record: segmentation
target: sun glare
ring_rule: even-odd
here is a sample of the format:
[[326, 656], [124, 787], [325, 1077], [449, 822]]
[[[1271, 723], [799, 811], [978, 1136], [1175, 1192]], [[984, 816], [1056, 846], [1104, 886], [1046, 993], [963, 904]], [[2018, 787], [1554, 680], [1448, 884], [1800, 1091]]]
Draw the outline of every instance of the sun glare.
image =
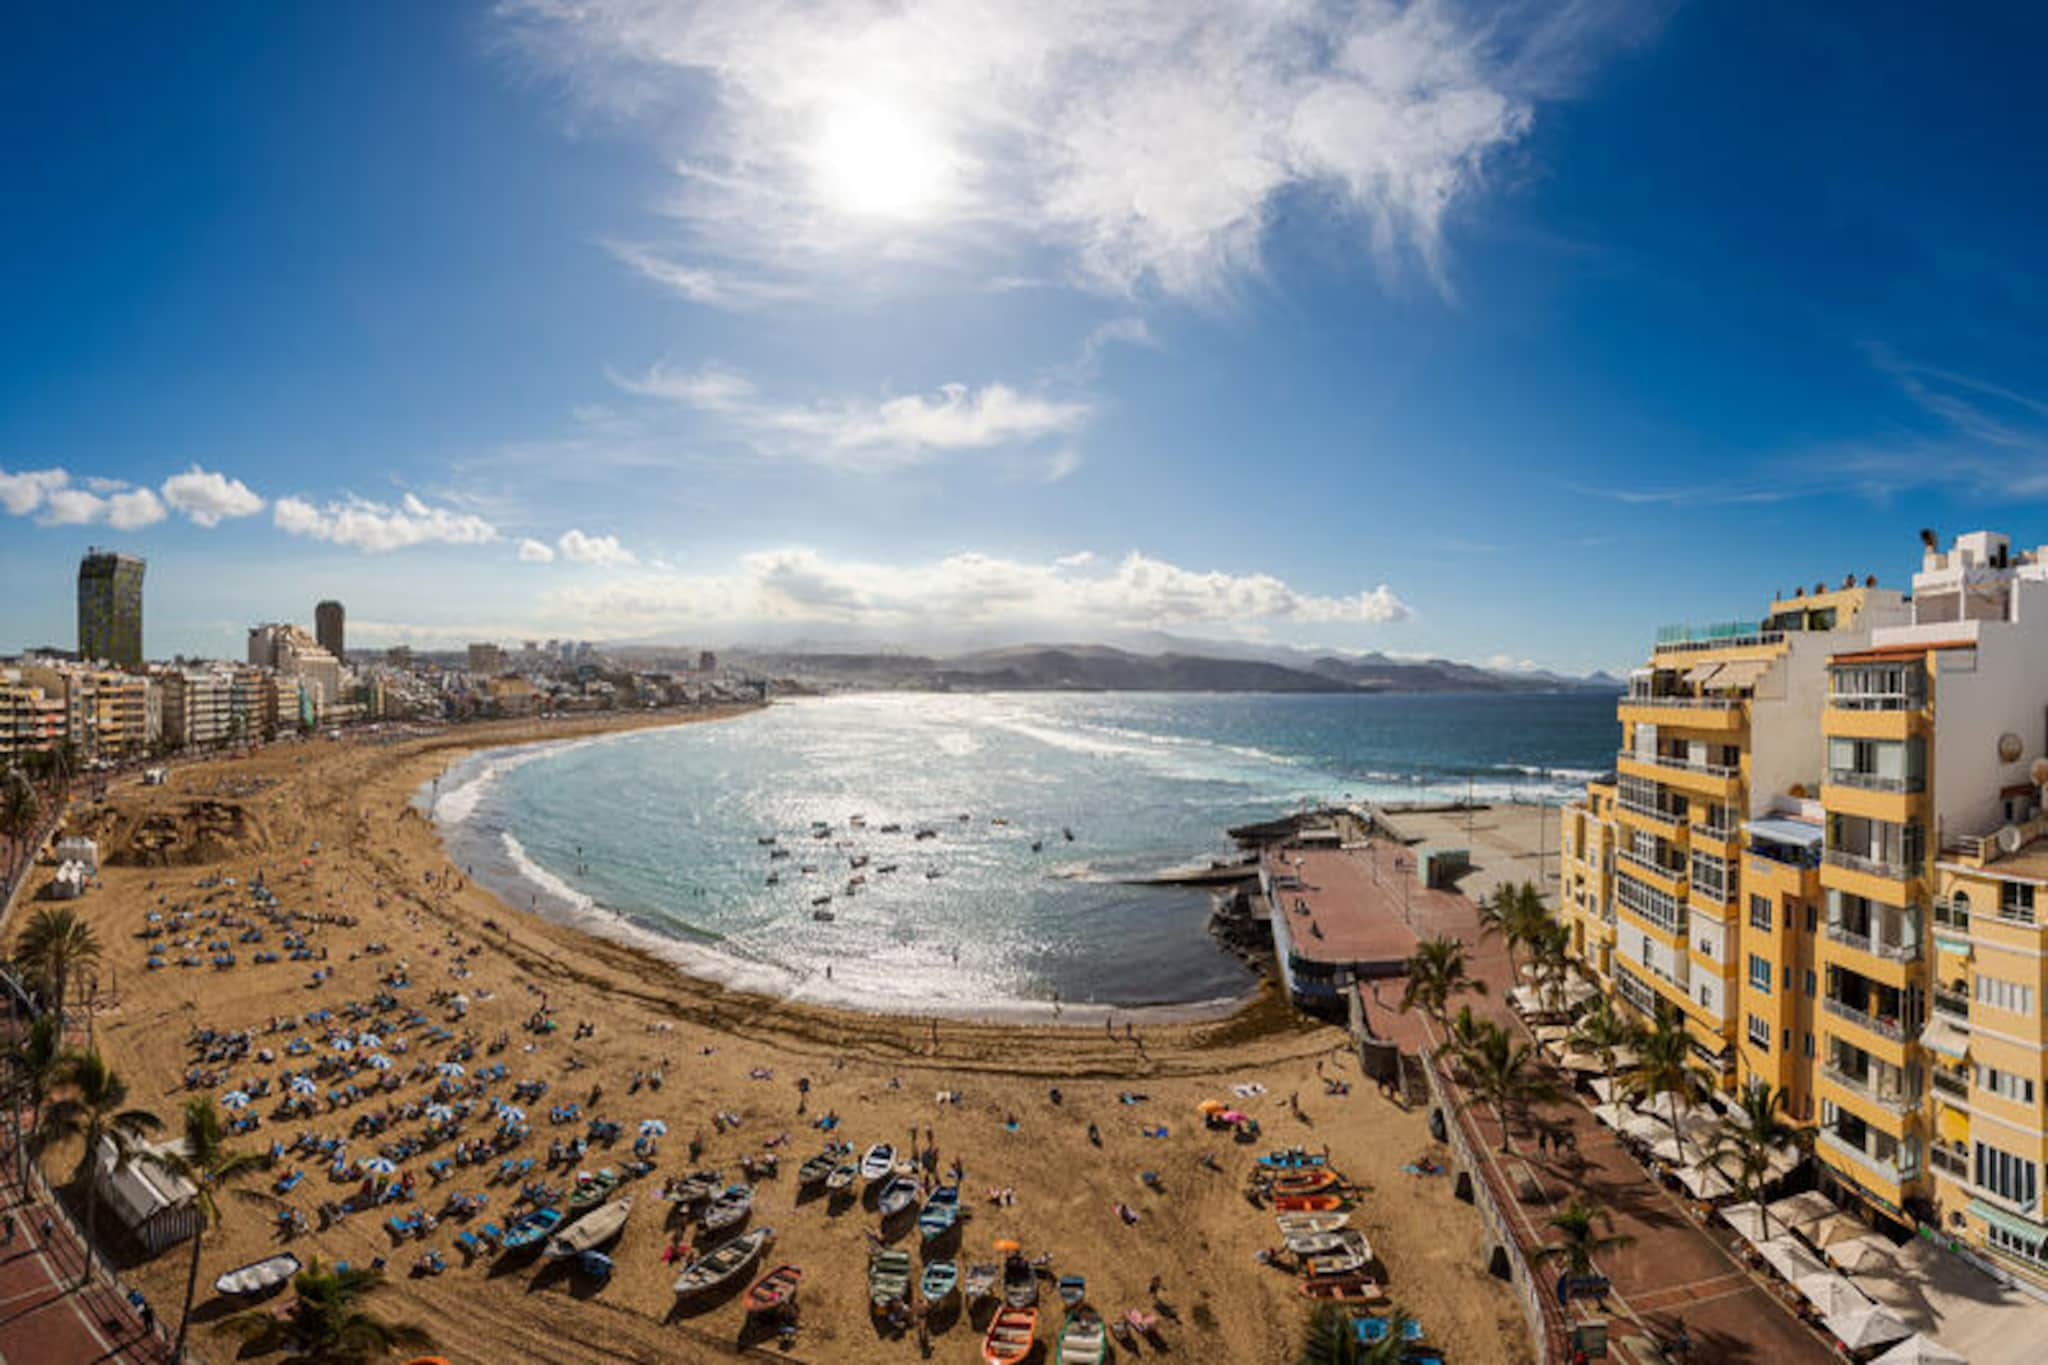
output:
[[933, 211], [944, 197], [951, 174], [952, 153], [938, 137], [898, 108], [870, 100], [836, 106], [827, 114], [813, 155], [818, 188], [824, 201], [845, 214], [912, 220]]

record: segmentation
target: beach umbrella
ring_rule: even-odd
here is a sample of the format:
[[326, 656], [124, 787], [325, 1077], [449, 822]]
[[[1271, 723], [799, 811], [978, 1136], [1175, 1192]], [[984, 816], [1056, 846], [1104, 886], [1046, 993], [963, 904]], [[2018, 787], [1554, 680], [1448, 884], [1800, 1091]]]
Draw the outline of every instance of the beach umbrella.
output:
[[440, 1063], [436, 1069], [439, 1074], [450, 1077], [462, 1077], [465, 1073], [465, 1069], [461, 1064], [451, 1061]]
[[526, 1118], [525, 1112], [520, 1107], [509, 1105], [502, 1105], [497, 1112], [499, 1116], [506, 1124], [514, 1124], [524, 1122]]
[[367, 1058], [367, 1062], [372, 1068], [380, 1070], [389, 1070], [393, 1065], [393, 1059], [382, 1053], [376, 1053]]
[[397, 1167], [389, 1160], [380, 1156], [369, 1158], [362, 1163], [363, 1170], [367, 1173], [379, 1175], [387, 1175], [395, 1173]]
[[1210, 1099], [1200, 1102], [1197, 1107], [1198, 1112], [1206, 1115], [1211, 1114], [1218, 1114], [1229, 1108], [1223, 1102]]
[[1967, 1365], [1965, 1357], [1950, 1350], [1932, 1339], [1920, 1334], [1913, 1334], [1877, 1358], [1871, 1365]]
[[317, 1086], [313, 1079], [304, 1075], [298, 1075], [291, 1078], [287, 1085], [290, 1091], [297, 1094], [310, 1095], [317, 1092]]
[[424, 1110], [424, 1114], [430, 1121], [439, 1122], [448, 1121], [454, 1117], [454, 1110], [445, 1104], [428, 1104]]
[[233, 1090], [221, 1095], [221, 1104], [231, 1109], [240, 1109], [248, 1106], [251, 1097], [243, 1090]]
[[364, 1032], [357, 1039], [358, 1044], [365, 1048], [376, 1048], [382, 1045], [382, 1039], [374, 1033]]
[[1794, 1283], [1797, 1290], [1825, 1317], [1846, 1316], [1872, 1306], [1871, 1300], [1842, 1275], [1825, 1270], [1800, 1276]]
[[331, 1045], [334, 1051], [343, 1053], [351, 1051], [356, 1047], [354, 1041], [345, 1037], [334, 1039]]
[[147, 922], [153, 923], [160, 922], [162, 918], [159, 912], [152, 911], [147, 914], [146, 918]]
[[641, 1122], [639, 1130], [643, 1136], [665, 1136], [668, 1131], [668, 1126], [665, 1121], [655, 1118], [651, 1118]]

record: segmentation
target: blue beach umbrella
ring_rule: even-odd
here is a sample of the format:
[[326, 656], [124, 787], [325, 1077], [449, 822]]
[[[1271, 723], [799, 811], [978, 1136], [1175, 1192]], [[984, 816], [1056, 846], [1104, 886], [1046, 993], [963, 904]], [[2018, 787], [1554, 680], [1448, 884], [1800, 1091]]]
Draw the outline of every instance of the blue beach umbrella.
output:
[[382, 1157], [372, 1157], [362, 1162], [362, 1168], [366, 1173], [378, 1175], [387, 1175], [395, 1173], [397, 1167], [390, 1161]]
[[247, 1107], [250, 1102], [250, 1097], [245, 1091], [233, 1090], [221, 1095], [221, 1104], [231, 1109], [239, 1109]]

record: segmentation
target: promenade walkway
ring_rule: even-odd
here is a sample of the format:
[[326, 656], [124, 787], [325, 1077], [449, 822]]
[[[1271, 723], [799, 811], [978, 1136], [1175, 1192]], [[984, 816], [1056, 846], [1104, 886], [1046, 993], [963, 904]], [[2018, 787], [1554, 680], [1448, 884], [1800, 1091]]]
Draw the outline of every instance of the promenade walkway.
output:
[[84, 1265], [84, 1249], [66, 1217], [45, 1198], [26, 1197], [13, 1177], [12, 1153], [7, 1151], [0, 1176], [0, 1214], [13, 1223], [12, 1240], [0, 1240], [0, 1365], [90, 1365], [95, 1362], [129, 1362], [133, 1365], [163, 1365], [172, 1357], [161, 1335], [147, 1331], [137, 1310], [99, 1273], [85, 1290], [75, 1289]]
[[[1763, 1277], [1747, 1269], [1717, 1232], [1690, 1217], [1683, 1203], [1653, 1180], [1577, 1098], [1542, 1111], [1547, 1119], [1569, 1123], [1577, 1142], [1577, 1157], [1536, 1155], [1528, 1138], [1516, 1137], [1505, 1155], [1495, 1114], [1475, 1106], [1456, 1117], [1487, 1168], [1482, 1173], [1525, 1250], [1552, 1240], [1547, 1220], [1575, 1195], [1600, 1205], [1613, 1216], [1614, 1231], [1635, 1238], [1633, 1245], [1597, 1258], [1612, 1284], [1610, 1324], [1620, 1359], [1629, 1359], [1630, 1318], [1666, 1337], [1681, 1317], [1695, 1345], [1694, 1361], [1817, 1365], [1837, 1358]], [[1475, 908], [1464, 896], [1415, 888], [1412, 851], [1376, 842], [1372, 856], [1381, 863], [1377, 884], [1388, 891], [1387, 912], [1404, 918], [1422, 939], [1448, 934], [1466, 943], [1468, 971], [1488, 985], [1486, 996], [1464, 995], [1456, 1001], [1530, 1039], [1529, 1032], [1505, 1002], [1512, 981], [1505, 948], [1497, 939], [1481, 940]], [[1422, 1015], [1399, 1013], [1400, 981], [1367, 985], [1363, 1001], [1370, 1029], [1410, 1051], [1431, 1052], [1442, 1039]], [[1540, 1191], [1535, 1201], [1521, 1197], [1525, 1182]], [[1547, 1281], [1553, 1272], [1538, 1267], [1537, 1278]]]

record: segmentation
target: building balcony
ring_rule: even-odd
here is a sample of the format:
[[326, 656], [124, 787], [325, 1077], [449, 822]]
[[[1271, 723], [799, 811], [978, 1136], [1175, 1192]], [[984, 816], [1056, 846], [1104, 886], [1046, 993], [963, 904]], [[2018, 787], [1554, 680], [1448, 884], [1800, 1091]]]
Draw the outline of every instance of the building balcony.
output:
[[1617, 719], [1624, 724], [1651, 724], [1660, 728], [1731, 737], [1740, 734], [1746, 723], [1746, 715], [1740, 700], [1719, 698], [1667, 697], [1624, 697], [1617, 703]]
[[1925, 694], [1923, 690], [1895, 692], [1832, 692], [1828, 698], [1828, 708], [1846, 711], [1907, 711], [1921, 709], [1925, 704]]
[[1920, 777], [1894, 777], [1857, 771], [1836, 769], [1829, 772], [1826, 778], [1828, 784], [1864, 791], [1897, 794], [1918, 794], [1924, 790], [1924, 779]]
[[1823, 854], [1825, 863], [1845, 870], [1895, 881], [1905, 881], [1917, 875], [1918, 868], [1906, 864], [1890, 862], [1830, 846]]
[[1824, 1153], [1831, 1153], [1846, 1158], [1861, 1170], [1894, 1187], [1900, 1185], [1905, 1177], [1896, 1161], [1877, 1156], [1845, 1138], [1831, 1128], [1821, 1127], [1818, 1131], [1819, 1146]]
[[1850, 929], [1846, 924], [1830, 921], [1826, 927], [1826, 938], [1834, 944], [1886, 960], [1900, 963], [1917, 961], [1921, 955], [1920, 943], [1908, 943], [1892, 942]]
[[1699, 774], [1721, 778], [1731, 778], [1741, 775], [1739, 766], [1711, 764], [1665, 754], [1644, 755], [1623, 749], [1618, 755], [1619, 760], [1649, 765], [1676, 772]]
[[1617, 849], [1616, 854], [1617, 862], [1651, 879], [1652, 883], [1674, 896], [1682, 896], [1684, 892], [1687, 870], [1683, 867], [1671, 867], [1640, 856], [1627, 849]]
[[1930, 993], [1930, 1002], [1934, 1012], [1966, 1027], [1969, 1021], [1970, 1005], [1968, 994], [1935, 986]]
[[1967, 1102], [1970, 1094], [1970, 1083], [1966, 1076], [1938, 1067], [1929, 1072], [1933, 1090], [1948, 1098]]
[[1822, 1004], [1826, 1013], [1894, 1043], [1904, 1043], [1904, 1032], [1898, 1020], [1880, 1018], [1830, 996], [1822, 996]]
[[1737, 710], [1744, 704], [1737, 698], [1689, 695], [1648, 697], [1631, 695], [1621, 699], [1619, 705], [1625, 708], [1690, 710], [1719, 712]]
[[1665, 809], [1631, 801], [1624, 797], [1616, 797], [1616, 808], [1622, 815], [1643, 823], [1673, 839], [1682, 838], [1687, 828], [1687, 813], [1682, 810]]
[[1881, 1108], [1895, 1117], [1903, 1118], [1914, 1106], [1914, 1102], [1902, 1095], [1881, 1090], [1873, 1078], [1867, 1075], [1858, 1077], [1830, 1063], [1824, 1063], [1820, 1069], [1823, 1077], [1839, 1088]]

